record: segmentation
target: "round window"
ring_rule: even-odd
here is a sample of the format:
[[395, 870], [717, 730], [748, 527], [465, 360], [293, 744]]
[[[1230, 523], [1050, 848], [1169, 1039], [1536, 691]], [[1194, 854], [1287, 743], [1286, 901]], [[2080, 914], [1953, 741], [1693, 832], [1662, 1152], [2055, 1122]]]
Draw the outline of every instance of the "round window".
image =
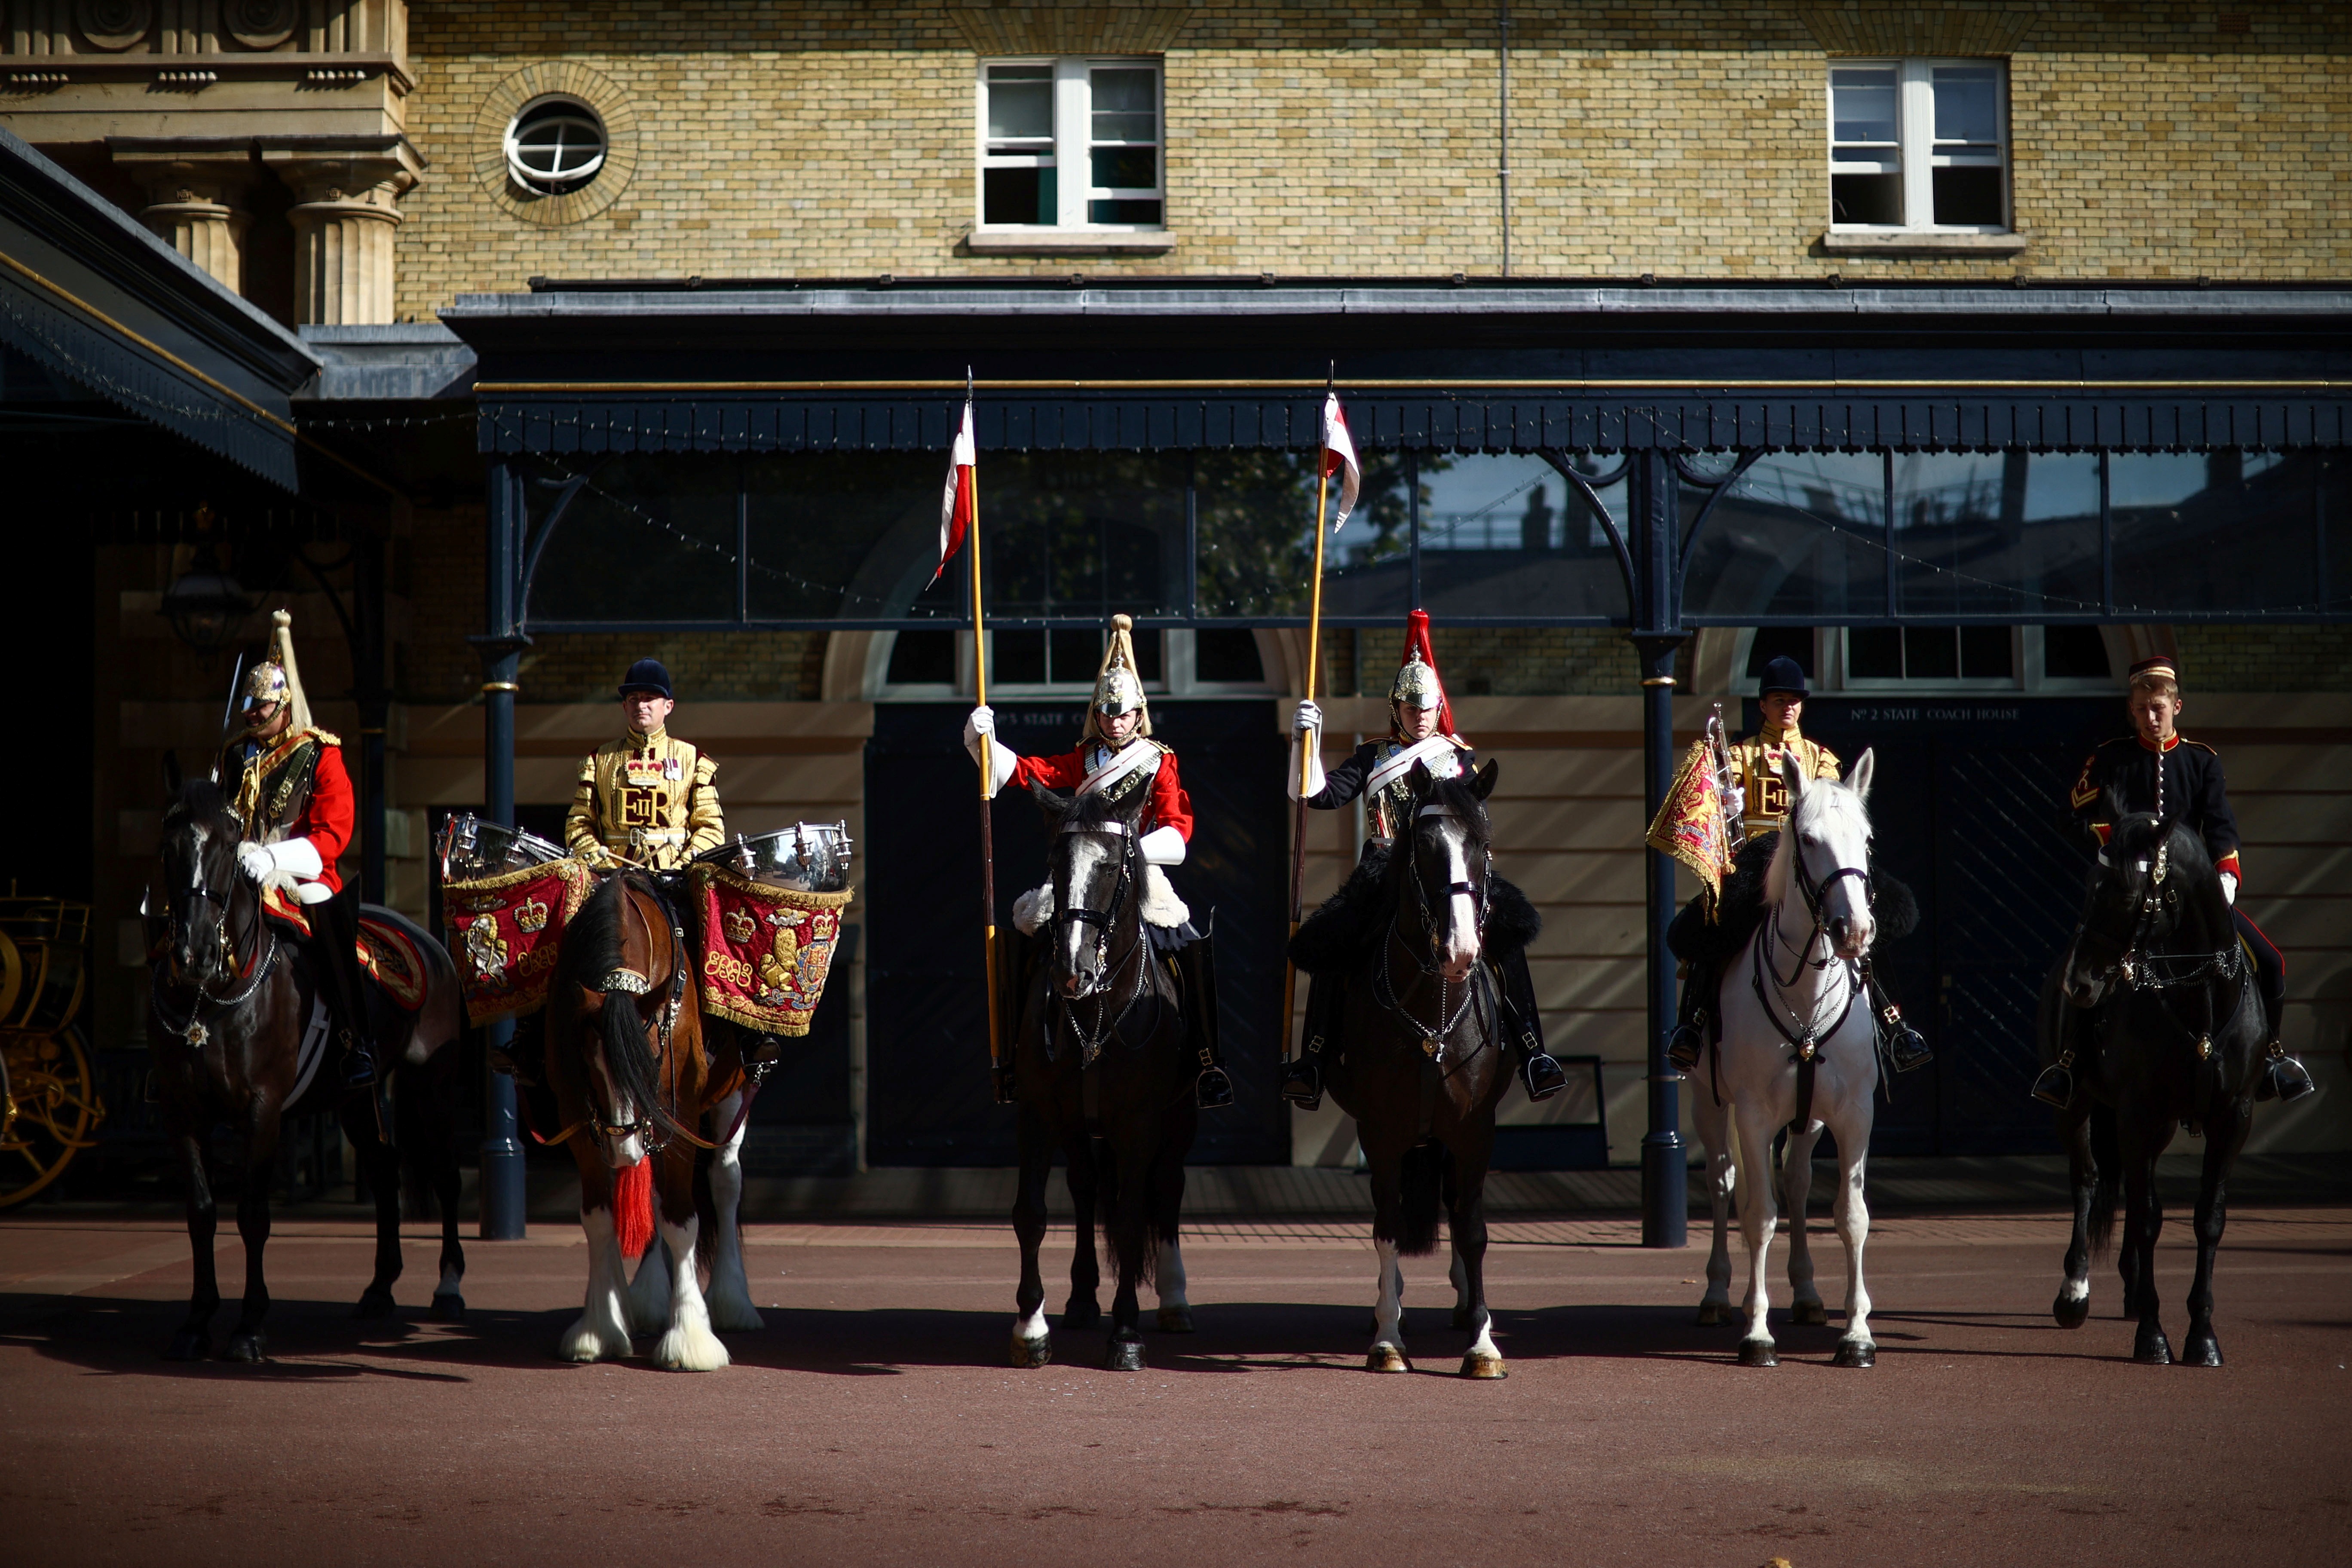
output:
[[509, 172], [519, 187], [553, 196], [576, 190], [592, 182], [604, 163], [608, 142], [604, 121], [585, 104], [571, 98], [544, 99], [526, 106], [509, 127], [504, 143]]

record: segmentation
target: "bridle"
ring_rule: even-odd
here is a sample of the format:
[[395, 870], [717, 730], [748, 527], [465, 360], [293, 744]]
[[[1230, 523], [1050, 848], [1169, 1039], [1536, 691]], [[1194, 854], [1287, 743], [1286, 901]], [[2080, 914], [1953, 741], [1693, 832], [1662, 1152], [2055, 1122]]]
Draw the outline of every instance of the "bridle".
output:
[[[1114, 963], [1109, 952], [1111, 928], [1128, 904], [1139, 878], [1139, 844], [1130, 826], [1119, 820], [1081, 824], [1064, 823], [1055, 829], [1056, 839], [1074, 834], [1093, 833], [1117, 839], [1120, 847], [1117, 877], [1107, 908], [1078, 907], [1057, 892], [1049, 922], [1052, 926], [1089, 925], [1094, 928], [1093, 947], [1099, 980], [1090, 982], [1079, 994], [1072, 996], [1053, 988], [1080, 1047], [1082, 1065], [1091, 1065], [1127, 1012], [1139, 1002], [1150, 984], [1150, 963], [1138, 961], [1149, 941], [1139, 917], [1131, 942]], [[1135, 979], [1123, 996], [1110, 994], [1117, 973], [1132, 965]], [[1087, 1001], [1096, 1003], [1095, 1027], [1090, 1031], [1077, 1013], [1077, 1004]]]
[[[272, 973], [280, 947], [275, 932], [261, 916], [256, 900], [251, 922], [257, 955], [237, 984], [227, 993], [215, 992], [204, 978], [182, 982], [172, 977], [169, 953], [158, 956], [151, 966], [151, 1012], [168, 1032], [200, 1048], [210, 1037], [209, 1027], [200, 1020], [207, 1009], [220, 1015], [240, 1008], [257, 994]], [[236, 872], [233, 856], [230, 859], [230, 888], [225, 891], [213, 886], [206, 875], [202, 843], [191, 847], [192, 875], [188, 886], [170, 890], [168, 917], [172, 948], [186, 925], [191, 903], [207, 902], [220, 909], [216, 940], [221, 962], [229, 973], [237, 975], [236, 939], [232, 928]], [[167, 992], [184, 988], [193, 992], [183, 1016], [174, 1018], [164, 999]]]
[[[1381, 962], [1374, 974], [1374, 999], [1421, 1035], [1424, 1055], [1436, 1058], [1440, 1043], [1458, 1027], [1481, 992], [1476, 964], [1458, 1003], [1449, 1003], [1450, 985], [1438, 953], [1442, 928], [1413, 856], [1412, 837], [1402, 838], [1397, 851], [1408, 858], [1401, 873], [1412, 888], [1425, 940], [1417, 945], [1399, 925], [1406, 909], [1401, 897], [1390, 919], [1390, 942], [1383, 945]], [[1435, 980], [1437, 1024], [1432, 1026], [1408, 1008], [1396, 986], [1390, 952], [1401, 947], [1419, 970], [1419, 977], [1407, 989], [1417, 992], [1423, 981]], [[1483, 844], [1482, 876], [1477, 879], [1448, 882], [1440, 893], [1441, 902], [1450, 905], [1452, 898], [1467, 895], [1472, 900], [1482, 952], [1490, 904], [1486, 889], [1491, 879], [1491, 839]], [[1433, 803], [1423, 805], [1415, 815], [1415, 830], [1424, 818], [1460, 823], [1463, 819], [1446, 805]]]
[[[2247, 964], [2242, 946], [2233, 939], [2219, 950], [2179, 953], [2148, 952], [2151, 943], [2167, 939], [2179, 923], [2164, 918], [2179, 909], [2179, 888], [2167, 887], [2172, 829], [2167, 828], [2152, 858], [2137, 860], [2133, 869], [2147, 875], [2135, 908], [2130, 935], [2113, 963], [2094, 972], [2103, 987], [2119, 976], [2133, 993], [2156, 993], [2158, 1004], [2177, 1026], [2188, 1030], [2163, 993], [2195, 986], [2206, 996], [2207, 1022], [2200, 1039], [2200, 1056], [2210, 1055], [2211, 1033], [2224, 1016], [2233, 1016], [2242, 1003]], [[2225, 1013], [2214, 1005], [2210, 985], [2235, 982], [2242, 994]], [[2097, 858], [2102, 868], [2114, 868], [2107, 851], [2102, 847]], [[2076, 939], [2095, 934], [2087, 919]]]
[[[1750, 981], [1767, 1016], [1803, 1065], [1812, 1063], [1823, 1040], [1837, 1034], [1864, 989], [1861, 961], [1839, 959], [1828, 938], [1828, 921], [1822, 910], [1828, 892], [1847, 877], [1860, 882], [1865, 905], [1872, 901], [1874, 889], [1866, 867], [1842, 866], [1816, 882], [1810, 871], [1792, 820], [1784, 830], [1792, 879], [1807, 910], [1811, 927], [1784, 977], [1769, 952], [1779, 939], [1777, 904], [1753, 945]], [[1818, 1002], [1799, 1034], [1784, 1017], [1786, 991], [1797, 984], [1807, 968], [1820, 973], [1834, 963], [1842, 964], [1843, 999], [1832, 1018]], [[1817, 944], [1823, 948], [1819, 959], [1811, 956]]]

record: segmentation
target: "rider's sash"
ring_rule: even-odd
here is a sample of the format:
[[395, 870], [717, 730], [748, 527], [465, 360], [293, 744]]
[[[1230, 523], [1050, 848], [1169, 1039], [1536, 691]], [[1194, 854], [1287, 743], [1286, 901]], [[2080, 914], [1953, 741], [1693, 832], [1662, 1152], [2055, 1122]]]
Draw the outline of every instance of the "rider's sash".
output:
[[[1461, 770], [1455, 759], [1456, 742], [1450, 737], [1436, 733], [1402, 750], [1374, 769], [1367, 782], [1366, 793], [1376, 793], [1400, 779], [1418, 763], [1428, 765], [1433, 776], [1452, 777]], [[1454, 764], [1440, 774], [1436, 763], [1441, 757]]]
[[1160, 754], [1158, 748], [1146, 740], [1139, 738], [1112, 755], [1107, 762], [1088, 774], [1076, 792], [1083, 795], [1104, 790], [1149, 764], [1156, 764]]

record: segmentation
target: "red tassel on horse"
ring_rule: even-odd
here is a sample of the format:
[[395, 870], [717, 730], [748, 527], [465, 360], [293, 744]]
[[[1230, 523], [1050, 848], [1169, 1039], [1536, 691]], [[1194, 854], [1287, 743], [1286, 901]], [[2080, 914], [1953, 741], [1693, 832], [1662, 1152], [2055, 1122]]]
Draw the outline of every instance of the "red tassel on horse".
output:
[[643, 1256], [655, 1237], [652, 1206], [652, 1163], [649, 1157], [614, 1173], [614, 1208], [618, 1243], [625, 1258], [633, 1260]]

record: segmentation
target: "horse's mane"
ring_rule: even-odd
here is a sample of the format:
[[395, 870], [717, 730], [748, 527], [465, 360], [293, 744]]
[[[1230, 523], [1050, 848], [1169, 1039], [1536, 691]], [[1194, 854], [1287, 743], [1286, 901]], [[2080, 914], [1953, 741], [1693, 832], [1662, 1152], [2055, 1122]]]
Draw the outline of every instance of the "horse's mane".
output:
[[1099, 828], [1107, 824], [1124, 822], [1128, 814], [1119, 803], [1110, 800], [1099, 792], [1074, 794], [1060, 819], [1062, 826], [1073, 829]]
[[1461, 821], [1473, 847], [1482, 851], [1491, 847], [1491, 825], [1484, 802], [1465, 777], [1433, 779], [1427, 792], [1420, 797], [1415, 808], [1416, 819], [1421, 805], [1437, 805]]
[[1867, 832], [1867, 809], [1861, 797], [1848, 785], [1833, 777], [1808, 781], [1802, 796], [1795, 803], [1779, 837], [1766, 877], [1764, 892], [1768, 904], [1778, 905], [1787, 898], [1790, 889], [1792, 860], [1801, 824], [1811, 826], [1814, 818], [1824, 813], [1840, 809], [1841, 798], [1861, 815]]
[[183, 818], [207, 822], [234, 816], [226, 795], [217, 783], [207, 777], [190, 775], [183, 780], [178, 795], [164, 814], [167, 824]]
[[[625, 889], [634, 888], [658, 904], [662, 902], [652, 882], [639, 871], [624, 870], [606, 877], [568, 924], [559, 957], [558, 981], [605, 994], [601, 1018], [606, 1068], [616, 1092], [626, 1098], [638, 1112], [675, 1128], [659, 1098], [659, 1064], [630, 992], [605, 992], [604, 981], [625, 964], [625, 922], [626, 905]], [[684, 963], [683, 952], [675, 955], [675, 962]]]

